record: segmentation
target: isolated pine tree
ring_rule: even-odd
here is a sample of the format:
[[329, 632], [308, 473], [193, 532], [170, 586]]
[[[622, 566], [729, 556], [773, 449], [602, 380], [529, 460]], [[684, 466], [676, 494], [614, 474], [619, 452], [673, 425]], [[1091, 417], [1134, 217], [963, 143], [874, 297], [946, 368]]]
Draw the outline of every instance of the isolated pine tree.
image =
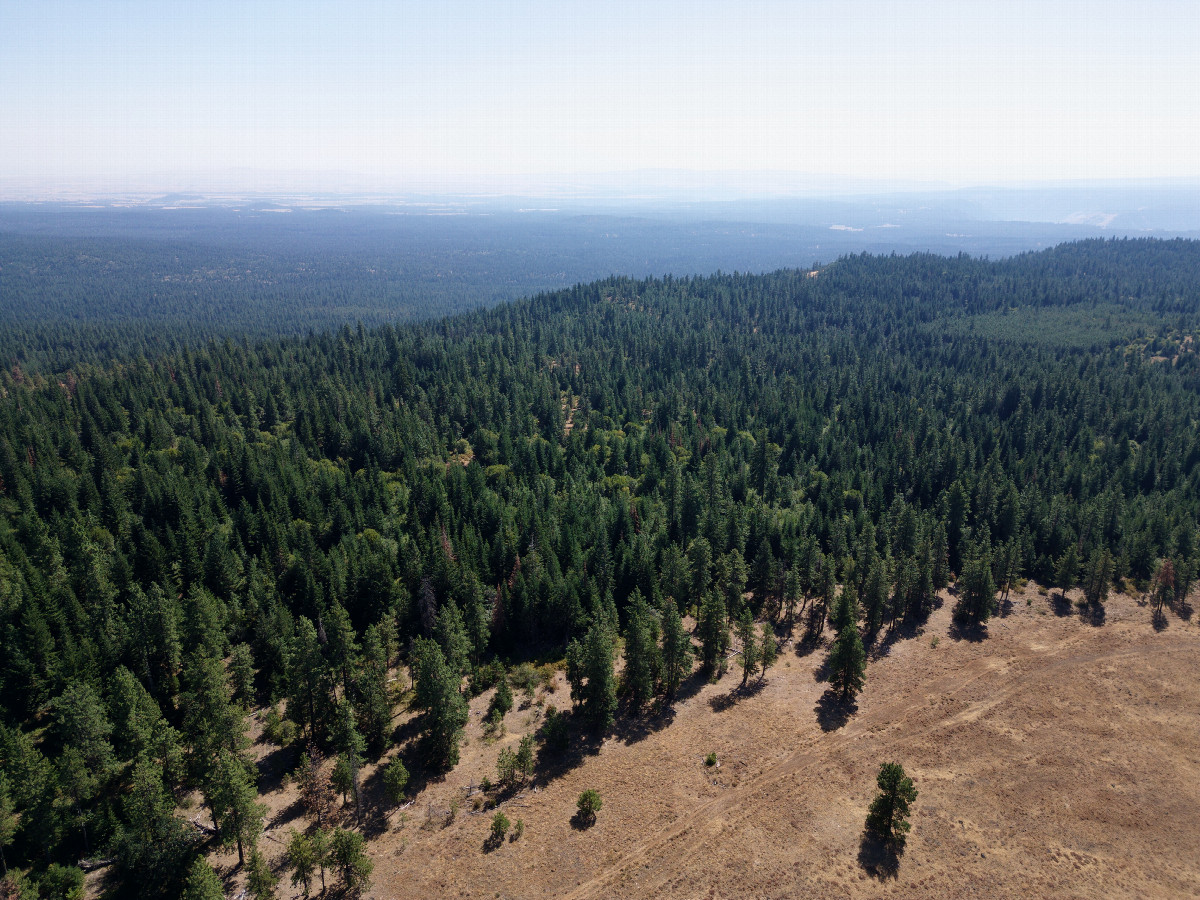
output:
[[900, 764], [894, 763], [883, 763], [877, 775], [878, 793], [870, 805], [866, 821], [866, 827], [897, 848], [903, 848], [910, 826], [908, 819], [911, 805], [916, 799], [918, 792]]
[[829, 679], [832, 687], [839, 693], [843, 701], [850, 702], [862, 688], [865, 682], [865, 668], [866, 656], [857, 626], [854, 622], [850, 622], [837, 636], [831, 649], [828, 659]]

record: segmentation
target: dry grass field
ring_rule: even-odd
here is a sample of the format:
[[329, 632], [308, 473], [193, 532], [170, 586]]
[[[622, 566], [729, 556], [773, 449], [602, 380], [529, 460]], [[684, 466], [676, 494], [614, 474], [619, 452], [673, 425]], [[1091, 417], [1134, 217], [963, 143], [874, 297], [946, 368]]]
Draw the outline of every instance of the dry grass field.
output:
[[[1200, 626], [1171, 611], [1155, 627], [1149, 607], [1124, 594], [1109, 598], [1102, 623], [1031, 585], [981, 634], [957, 635], [946, 600], [920, 631], [876, 648], [856, 710], [848, 717], [822, 701], [824, 648], [787, 646], [763, 683], [743, 693], [734, 670], [714, 685], [691, 679], [673, 710], [660, 716], [622, 717], [603, 743], [576, 739], [563, 759], [540, 772], [531, 786], [500, 804], [510, 821], [524, 820], [524, 836], [493, 849], [485, 847], [492, 811], [475, 810], [467, 789], [495, 771], [497, 752], [540, 724], [541, 707], [517, 702], [500, 740], [485, 740], [482, 720], [491, 692], [473, 701], [461, 762], [444, 780], [414, 784], [411, 807], [387, 811], [374, 766], [364, 769], [367, 802], [364, 823], [375, 868], [369, 898], [582, 898], [983, 897], [1200, 897]], [[894, 859], [862, 834], [877, 768], [884, 760], [901, 762], [918, 787], [907, 850]], [[269, 825], [263, 847], [278, 865], [289, 828], [305, 826], [293, 791], [278, 778], [288, 754], [259, 744]], [[586, 787], [599, 790], [605, 804], [591, 828], [572, 820], [576, 798]], [[242, 889], [234, 854], [213, 857], [232, 897]], [[560, 672], [554, 692], [538, 692], [541, 702], [569, 707], [569, 692]], [[279, 896], [300, 896], [283, 878]], [[404, 715], [396, 720], [402, 739], [410, 733]], [[720, 765], [706, 768], [703, 757], [715, 751]]]

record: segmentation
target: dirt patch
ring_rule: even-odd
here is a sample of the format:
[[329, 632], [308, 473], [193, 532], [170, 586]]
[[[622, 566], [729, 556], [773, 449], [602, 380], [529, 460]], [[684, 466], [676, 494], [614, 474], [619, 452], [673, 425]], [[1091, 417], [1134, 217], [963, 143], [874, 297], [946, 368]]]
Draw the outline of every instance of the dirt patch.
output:
[[[499, 807], [524, 825], [523, 837], [485, 852], [492, 811], [473, 811], [467, 790], [495, 772], [497, 752], [540, 724], [543, 710], [535, 705], [509, 713], [501, 739], [485, 740], [482, 721], [489, 695], [474, 700], [461, 764], [442, 781], [427, 784], [404, 813], [373, 812], [374, 898], [531, 897], [1180, 897], [1200, 894], [1200, 626], [1174, 616], [1156, 632], [1149, 608], [1124, 595], [1110, 599], [1101, 628], [1082, 614], [1059, 615], [1033, 586], [1013, 596], [1009, 615], [991, 620], [984, 640], [955, 639], [946, 602], [921, 630], [888, 646], [870, 663], [866, 687], [853, 709], [824, 712], [826, 685], [813, 676], [823, 649], [802, 657], [790, 643], [762, 685], [751, 691], [734, 690], [741, 675], [732, 671], [716, 684], [689, 681], [673, 711], [618, 721], [616, 732], [601, 742], [574, 741], [565, 758]], [[902, 762], [919, 790], [906, 852], [896, 858], [862, 833], [879, 763]], [[576, 796], [587, 787], [601, 792], [603, 808], [590, 828], [572, 827]], [[290, 825], [288, 790], [281, 788], [266, 797], [280, 832]], [[457, 798], [461, 809], [452, 823], [425, 823], [427, 809], [445, 809]], [[555, 690], [542, 701], [566, 708], [570, 697], [560, 672]], [[281, 846], [267, 840], [267, 854], [276, 856]], [[279, 895], [294, 895], [284, 880]], [[711, 751], [720, 765], [704, 765]]]

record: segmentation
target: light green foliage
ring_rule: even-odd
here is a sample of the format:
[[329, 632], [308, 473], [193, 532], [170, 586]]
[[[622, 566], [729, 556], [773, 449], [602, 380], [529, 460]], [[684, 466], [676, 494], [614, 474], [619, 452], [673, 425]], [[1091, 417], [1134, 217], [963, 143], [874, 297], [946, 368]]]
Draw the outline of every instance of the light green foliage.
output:
[[416, 679], [415, 704], [426, 711], [425, 721], [427, 749], [434, 764], [447, 769], [457, 765], [462, 732], [468, 718], [467, 705], [459, 690], [460, 678], [447, 666], [441, 650], [433, 641], [417, 638], [414, 654], [417, 674]]
[[311, 888], [311, 883], [318, 865], [317, 853], [312, 840], [302, 832], [291, 830], [285, 853], [288, 868], [291, 870], [291, 883], [293, 887], [301, 885], [305, 898], [309, 896]]
[[493, 817], [491, 824], [491, 837], [494, 842], [498, 843], [502, 842], [507, 834], [510, 827], [510, 822], [506, 815], [501, 811], [497, 811]]
[[599, 793], [593, 789], [589, 789], [582, 792], [577, 799], [577, 810], [580, 817], [585, 823], [591, 823], [595, 821], [597, 813], [601, 810], [603, 803], [602, 799]]

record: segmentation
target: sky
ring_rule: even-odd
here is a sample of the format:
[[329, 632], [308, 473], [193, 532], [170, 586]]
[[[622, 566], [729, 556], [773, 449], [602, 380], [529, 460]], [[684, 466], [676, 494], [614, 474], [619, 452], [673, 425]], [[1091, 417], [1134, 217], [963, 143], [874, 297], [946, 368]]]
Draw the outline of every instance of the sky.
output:
[[204, 174], [240, 172], [243, 180], [289, 172], [319, 188], [342, 181], [380, 189], [522, 175], [561, 180], [593, 174], [682, 170], [706, 173], [796, 173], [817, 178], [955, 184], [1074, 179], [1200, 177], [1200, 21], [1193, 0], [953, 0], [794, 0], [790, 2], [460, 2], [303, 2], [0, 0], [0, 178], [32, 179], [51, 186], [85, 178], [116, 185], [139, 179], [177, 185]]

